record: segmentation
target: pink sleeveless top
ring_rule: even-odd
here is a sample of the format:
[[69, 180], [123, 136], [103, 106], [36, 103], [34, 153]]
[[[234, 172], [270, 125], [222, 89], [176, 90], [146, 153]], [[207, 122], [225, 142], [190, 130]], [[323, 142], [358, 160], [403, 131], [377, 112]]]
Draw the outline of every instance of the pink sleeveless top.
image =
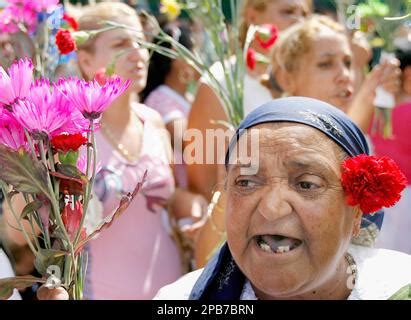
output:
[[373, 135], [372, 140], [375, 150], [375, 154], [379, 156], [388, 156], [394, 159], [407, 178], [408, 182], [408, 185], [411, 185], [411, 140], [409, 137], [409, 130], [411, 122], [411, 100], [400, 104], [393, 109], [392, 113], [393, 139], [383, 139], [381, 136]]
[[140, 159], [135, 163], [130, 163], [115, 150], [101, 133], [97, 132], [96, 136], [98, 156], [102, 168], [96, 179], [95, 192], [104, 207], [103, 216], [109, 215], [117, 206], [121, 196], [133, 190], [147, 169], [147, 179], [142, 189], [127, 209], [113, 224], [110, 228], [105, 230], [89, 244], [89, 254], [88, 277], [85, 297], [91, 299], [151, 299], [161, 287], [174, 281], [182, 275], [181, 265], [178, 250], [165, 227], [165, 214], [162, 204], [169, 199], [174, 190], [174, 182], [164, 146], [157, 129], [148, 121], [144, 121], [148, 114], [155, 112], [143, 105], [136, 105], [134, 109], [137, 114], [144, 123], [144, 133]]

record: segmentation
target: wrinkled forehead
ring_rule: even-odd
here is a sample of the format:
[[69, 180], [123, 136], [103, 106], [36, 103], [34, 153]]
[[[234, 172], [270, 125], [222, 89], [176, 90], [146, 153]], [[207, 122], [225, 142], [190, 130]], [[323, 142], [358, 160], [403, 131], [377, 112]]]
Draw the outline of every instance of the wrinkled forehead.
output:
[[320, 163], [325, 161], [328, 166], [334, 167], [337, 171], [345, 155], [345, 153], [338, 145], [319, 130], [304, 124], [285, 122], [276, 122], [274, 123], [266, 123], [257, 125], [246, 130], [241, 136], [236, 146], [230, 154], [229, 167], [243, 165], [265, 166], [266, 167], [272, 165], [276, 159], [281, 159], [282, 162], [291, 162], [299, 160], [303, 160]]

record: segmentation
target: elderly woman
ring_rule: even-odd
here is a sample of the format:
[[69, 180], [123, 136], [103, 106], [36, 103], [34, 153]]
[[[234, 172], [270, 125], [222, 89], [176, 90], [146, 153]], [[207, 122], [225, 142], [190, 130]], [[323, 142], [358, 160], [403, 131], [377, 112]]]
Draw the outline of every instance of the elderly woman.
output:
[[[227, 242], [204, 268], [188, 274], [176, 282], [160, 290], [156, 298], [161, 299], [347, 299], [388, 299], [403, 287], [411, 283], [411, 257], [403, 253], [381, 249], [373, 249], [352, 244], [353, 239], [359, 234], [362, 220], [384, 207], [393, 205], [398, 199], [406, 184], [405, 177], [391, 159], [368, 156], [368, 147], [363, 134], [355, 124], [342, 112], [328, 104], [311, 98], [291, 97], [272, 101], [253, 111], [240, 125], [232, 141], [226, 156], [227, 177], [226, 182], [226, 220]], [[237, 152], [246, 143], [248, 156]], [[258, 144], [252, 142], [256, 134], [258, 138]]]

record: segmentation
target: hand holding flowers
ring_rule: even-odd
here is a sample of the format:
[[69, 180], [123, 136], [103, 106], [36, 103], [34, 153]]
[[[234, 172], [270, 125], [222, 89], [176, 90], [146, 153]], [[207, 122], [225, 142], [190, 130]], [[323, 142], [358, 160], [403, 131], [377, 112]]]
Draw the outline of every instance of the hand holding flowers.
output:
[[[35, 282], [45, 283], [52, 267], [58, 269], [61, 275], [63, 287], [68, 291], [70, 298], [81, 299], [83, 287], [86, 262], [86, 255], [82, 250], [85, 244], [97, 234], [112, 223], [112, 219], [123, 211], [139, 189], [139, 184], [134, 193], [122, 199], [118, 210], [106, 221], [95, 230], [85, 230], [84, 222], [91, 197], [94, 180], [97, 170], [97, 161], [94, 134], [98, 127], [101, 114], [110, 104], [128, 88], [130, 81], [123, 81], [117, 77], [112, 77], [103, 86], [94, 80], [89, 82], [75, 78], [63, 79], [53, 83], [46, 79], [33, 80], [33, 63], [28, 59], [22, 59], [11, 66], [7, 72], [0, 67], [0, 183], [7, 202], [18, 226], [35, 256], [35, 268], [46, 278], [36, 279], [25, 277], [0, 280], [0, 296], [6, 298], [14, 287], [28, 286]], [[15, 212], [10, 200], [18, 194], [27, 203], [21, 212]], [[27, 231], [22, 224], [26, 219], [32, 232]], [[80, 156], [81, 148], [85, 148], [86, 159]], [[35, 229], [40, 230], [41, 243], [35, 234]]]

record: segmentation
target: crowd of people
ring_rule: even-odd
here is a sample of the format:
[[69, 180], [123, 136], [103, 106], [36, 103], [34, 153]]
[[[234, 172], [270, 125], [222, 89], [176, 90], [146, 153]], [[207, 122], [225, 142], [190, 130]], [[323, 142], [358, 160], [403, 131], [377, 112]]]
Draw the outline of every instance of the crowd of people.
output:
[[[124, 214], [107, 230], [87, 245], [88, 261], [85, 299], [280, 299], [387, 299], [411, 282], [411, 186], [407, 184], [399, 202], [389, 207], [367, 212], [345, 201], [346, 186], [341, 184], [342, 166], [348, 158], [365, 154], [392, 157], [411, 184], [411, 149], [407, 129], [411, 114], [411, 25], [405, 21], [397, 38], [407, 39], [396, 48], [396, 57], [371, 65], [374, 52], [362, 33], [348, 30], [331, 15], [318, 14], [312, 0], [242, 0], [240, 42], [244, 45], [249, 25], [275, 25], [279, 32], [277, 42], [267, 50], [254, 40], [249, 45], [255, 51], [269, 57], [269, 63], [261, 62], [246, 70], [244, 78], [244, 119], [230, 141], [228, 135], [224, 144], [203, 144], [195, 152], [214, 155], [201, 163], [180, 161], [188, 142], [184, 133], [194, 129], [204, 137], [212, 130], [226, 129], [228, 118], [221, 99], [204, 76], [180, 57], [175, 59], [143, 47], [140, 41], [152, 41], [145, 34], [146, 20], [126, 3], [104, 1], [93, 5], [65, 8], [77, 19], [79, 31], [99, 30], [101, 21], [111, 21], [131, 27], [106, 30], [89, 39], [77, 48], [75, 71], [83, 79], [92, 80], [101, 69], [109, 66], [118, 52], [113, 72], [122, 78], [131, 80], [131, 85], [102, 115], [100, 129], [95, 133], [101, 168], [96, 178], [93, 194], [102, 209], [98, 218], [103, 219], [114, 210], [120, 197], [132, 191], [147, 170], [146, 183]], [[35, 273], [33, 258], [7, 204], [3, 203], [1, 218], [0, 278]], [[161, 16], [158, 21], [165, 32], [191, 52], [205, 49], [207, 43], [199, 43], [198, 26], [188, 19], [167, 20]], [[395, 96], [396, 106], [392, 112], [393, 137], [387, 139], [372, 130], [375, 112], [375, 98], [378, 87]], [[252, 129], [259, 130], [258, 173], [242, 174], [241, 156], [232, 151], [243, 140], [250, 140]], [[13, 294], [12, 299], [66, 299], [65, 290], [33, 287]], [[222, 87], [226, 87], [222, 63], [216, 62], [210, 68]], [[13, 206], [22, 210], [24, 206], [22, 199], [13, 197]]]

